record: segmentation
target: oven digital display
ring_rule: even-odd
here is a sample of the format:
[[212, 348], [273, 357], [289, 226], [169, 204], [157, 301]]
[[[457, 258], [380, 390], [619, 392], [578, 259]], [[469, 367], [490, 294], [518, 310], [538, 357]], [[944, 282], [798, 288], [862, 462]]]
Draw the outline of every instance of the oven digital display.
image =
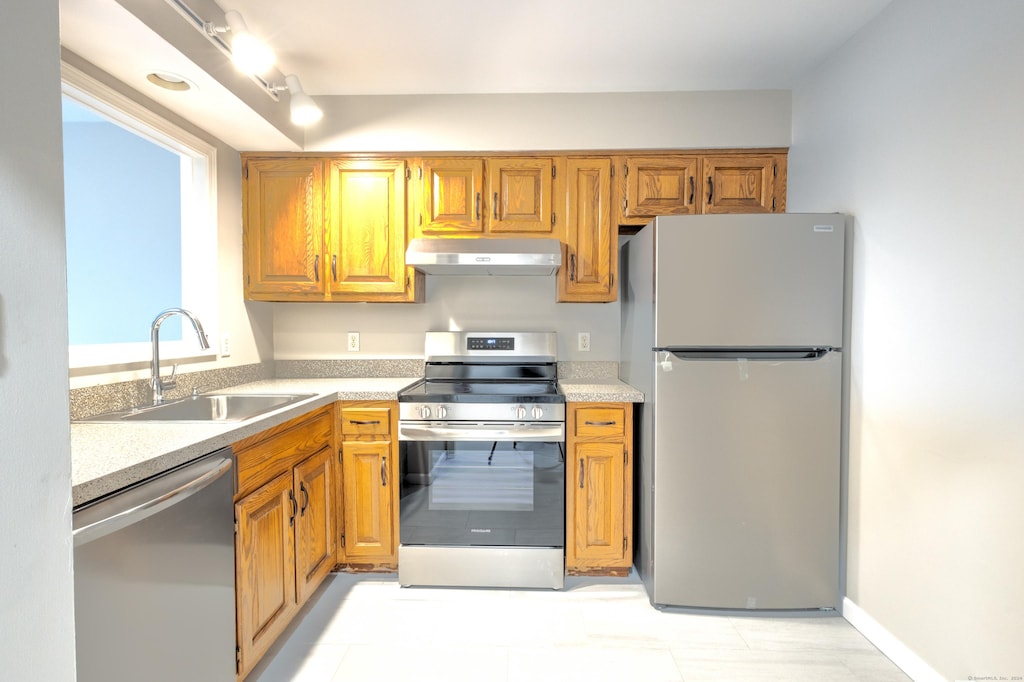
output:
[[469, 337], [467, 340], [467, 350], [515, 351], [514, 337]]

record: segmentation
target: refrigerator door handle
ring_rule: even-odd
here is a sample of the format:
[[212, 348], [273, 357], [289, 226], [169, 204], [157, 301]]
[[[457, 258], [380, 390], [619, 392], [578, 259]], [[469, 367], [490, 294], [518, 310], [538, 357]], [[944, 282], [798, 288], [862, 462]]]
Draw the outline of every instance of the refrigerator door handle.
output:
[[668, 353], [682, 360], [727, 360], [778, 361], [812, 361], [817, 360], [839, 349], [827, 347], [789, 348], [718, 348], [702, 347], [690, 348], [668, 347], [657, 347], [651, 349], [656, 352]]

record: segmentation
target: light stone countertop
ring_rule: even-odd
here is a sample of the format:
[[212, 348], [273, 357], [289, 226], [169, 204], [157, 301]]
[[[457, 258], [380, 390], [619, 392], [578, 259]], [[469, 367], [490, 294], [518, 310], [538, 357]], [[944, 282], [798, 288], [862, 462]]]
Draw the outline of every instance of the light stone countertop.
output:
[[217, 393], [316, 393], [315, 397], [240, 422], [218, 423], [112, 423], [72, 422], [71, 427], [72, 482], [73, 502], [76, 506], [168, 470], [337, 400], [396, 400], [398, 391], [416, 381], [417, 377], [383, 378], [282, 379], [255, 382], [222, 390]]
[[[278, 379], [254, 382], [218, 391], [218, 393], [316, 393], [314, 397], [241, 422], [201, 423], [134, 422], [125, 423], [73, 422], [71, 426], [72, 478], [73, 505], [79, 505], [168, 470], [337, 400], [396, 400], [399, 390], [419, 379], [415, 377], [393, 378], [356, 378]], [[568, 402], [643, 402], [643, 393], [616, 379], [561, 379], [559, 384]]]
[[644, 394], [640, 391], [625, 383], [616, 379], [601, 378], [599, 379], [560, 379], [558, 383], [568, 402], [630, 402], [637, 403], [644, 402]]

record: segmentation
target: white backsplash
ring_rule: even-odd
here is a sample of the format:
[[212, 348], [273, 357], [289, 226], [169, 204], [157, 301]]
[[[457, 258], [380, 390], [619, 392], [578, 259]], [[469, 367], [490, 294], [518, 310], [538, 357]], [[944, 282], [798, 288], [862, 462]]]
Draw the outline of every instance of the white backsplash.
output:
[[[274, 356], [276, 360], [391, 357], [423, 357], [423, 332], [448, 330], [489, 331], [555, 331], [558, 335], [558, 360], [563, 361], [594, 362], [618, 360], [620, 313], [619, 303], [556, 303], [556, 277], [520, 277], [428, 276], [425, 304], [299, 304], [274, 304]], [[360, 352], [346, 352], [346, 334], [351, 331], [360, 332]], [[577, 333], [583, 331], [591, 332], [591, 352], [576, 350]]]

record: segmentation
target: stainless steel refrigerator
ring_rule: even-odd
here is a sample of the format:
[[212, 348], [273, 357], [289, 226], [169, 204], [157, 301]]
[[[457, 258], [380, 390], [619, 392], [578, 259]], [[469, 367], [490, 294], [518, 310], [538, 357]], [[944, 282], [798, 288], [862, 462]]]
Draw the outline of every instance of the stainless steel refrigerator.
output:
[[654, 605], [761, 610], [837, 608], [839, 594], [840, 472], [845, 215], [831, 214], [659, 216], [622, 245], [622, 379], [645, 392], [645, 403], [641, 406], [638, 457], [636, 566]]

